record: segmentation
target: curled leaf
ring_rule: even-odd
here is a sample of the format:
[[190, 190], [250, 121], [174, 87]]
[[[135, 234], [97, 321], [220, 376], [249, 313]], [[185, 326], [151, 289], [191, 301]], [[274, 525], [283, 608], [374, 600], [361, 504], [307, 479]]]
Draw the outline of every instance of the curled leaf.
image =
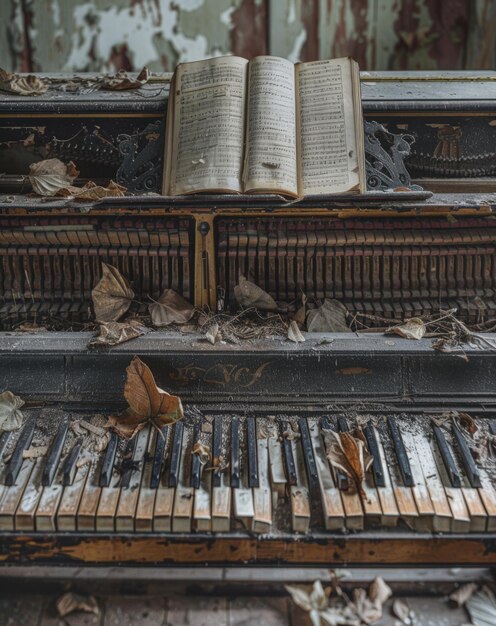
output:
[[29, 96], [42, 95], [47, 91], [48, 87], [45, 81], [38, 76], [34, 75], [19, 75], [0, 68], [0, 90], [24, 96]]
[[458, 607], [462, 607], [478, 588], [477, 584], [473, 583], [468, 583], [461, 586], [455, 591], [449, 595], [449, 600], [453, 603]]
[[296, 321], [292, 320], [289, 325], [287, 334], [287, 338], [291, 341], [297, 343], [301, 342], [305, 342], [305, 338], [301, 332]]
[[247, 280], [244, 276], [240, 276], [238, 285], [235, 286], [234, 291], [235, 298], [240, 305], [246, 308], [253, 307], [262, 311], [275, 311], [278, 309], [277, 304], [273, 298], [264, 290], [253, 283]]
[[322, 305], [316, 309], [308, 310], [307, 319], [307, 330], [310, 332], [348, 332], [349, 328], [346, 321], [347, 309], [342, 303], [336, 300], [325, 299]]
[[98, 604], [93, 596], [85, 596], [71, 592], [67, 592], [57, 599], [56, 606], [59, 616], [64, 617], [75, 611], [81, 611], [98, 615], [99, 611]]
[[405, 601], [401, 599], [397, 598], [393, 601], [392, 610], [394, 616], [398, 618], [405, 626], [412, 624], [411, 613], [409, 608]]
[[222, 341], [222, 336], [219, 329], [219, 325], [217, 323], [213, 323], [207, 330], [205, 334], [206, 339], [213, 345], [221, 341]]
[[105, 263], [102, 263], [102, 276], [100, 280], [92, 291], [92, 297], [95, 313], [96, 320], [101, 323], [117, 321], [129, 309], [131, 302], [135, 295], [128, 282], [120, 273], [118, 269]]
[[211, 459], [211, 450], [209, 446], [201, 443], [200, 442], [196, 442], [193, 447], [191, 451], [192, 455], [197, 455], [200, 459], [200, 463], [205, 466]]
[[56, 195], [70, 199], [74, 199], [78, 201], [96, 201], [110, 197], [125, 197], [127, 188], [111, 180], [107, 187], [99, 185], [89, 180], [83, 187], [76, 187], [71, 185], [62, 187], [57, 191]]
[[30, 165], [29, 180], [33, 188], [33, 191], [39, 195], [50, 197], [55, 196], [62, 189], [72, 184], [73, 180], [79, 176], [79, 172], [72, 161], [66, 165], [57, 158], [53, 158], [34, 163]]
[[19, 409], [26, 403], [18, 396], [9, 391], [6, 391], [0, 394], [0, 432], [5, 431], [13, 431], [18, 429], [22, 426], [23, 416]]
[[386, 332], [391, 334], [395, 334], [403, 338], [409, 339], [418, 340], [423, 338], [426, 332], [426, 327], [424, 322], [419, 318], [414, 317], [408, 320], [403, 324], [389, 328]]
[[344, 432], [326, 431], [325, 436], [327, 456], [332, 466], [347, 474], [353, 481], [357, 489], [361, 491], [361, 486], [364, 479], [365, 473], [373, 462], [373, 458], [368, 449], [364, 440], [361, 436], [355, 436], [348, 432]]
[[195, 312], [193, 305], [172, 289], [168, 289], [163, 292], [158, 300], [149, 305], [149, 310], [153, 325], [156, 327], [163, 327], [174, 323], [179, 324], [184, 324], [190, 321]]
[[107, 90], [124, 90], [140, 88], [143, 85], [149, 80], [149, 69], [145, 66], [135, 79], [124, 70], [119, 70], [114, 76], [104, 76], [99, 83], [100, 89]]
[[120, 436], [126, 439], [131, 439], [141, 430], [142, 430], [148, 421], [148, 419], [135, 413], [132, 409], [129, 408], [119, 415], [112, 415], [108, 417], [106, 426]]
[[474, 434], [478, 431], [478, 427], [474, 419], [468, 414], [464, 412], [460, 412], [458, 415], [461, 426], [467, 431], [473, 439]]
[[137, 320], [132, 319], [121, 322], [105, 322], [100, 324], [99, 329], [99, 334], [95, 337], [88, 343], [90, 348], [105, 348], [117, 345], [133, 339], [146, 333], [148, 329]]

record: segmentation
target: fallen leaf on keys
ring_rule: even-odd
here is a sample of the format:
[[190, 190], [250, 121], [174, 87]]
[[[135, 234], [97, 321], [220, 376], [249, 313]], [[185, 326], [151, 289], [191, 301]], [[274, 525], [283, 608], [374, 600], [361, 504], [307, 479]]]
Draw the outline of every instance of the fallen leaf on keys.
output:
[[396, 617], [400, 620], [402, 624], [407, 625], [413, 624], [412, 615], [410, 610], [406, 602], [400, 599], [394, 599], [392, 607], [392, 611], [395, 617]]
[[211, 459], [211, 450], [209, 446], [201, 443], [200, 442], [196, 442], [193, 447], [191, 453], [193, 455], [197, 455], [200, 459], [200, 463], [205, 466]]
[[473, 438], [474, 434], [479, 430], [476, 424], [474, 419], [468, 414], [463, 412], [459, 412], [458, 415], [459, 421], [461, 425], [469, 434]]
[[406, 321], [405, 323], [398, 326], [394, 326], [386, 330], [386, 334], [395, 334], [403, 338], [408, 339], [418, 340], [423, 338], [426, 332], [426, 326], [424, 322], [419, 318], [414, 317]]
[[238, 284], [234, 288], [234, 294], [237, 301], [241, 306], [246, 308], [253, 307], [262, 311], [277, 311], [278, 307], [276, 302], [268, 293], [258, 286], [247, 280], [244, 276], [240, 275]]
[[38, 76], [32, 75], [19, 75], [0, 68], [0, 90], [23, 96], [29, 96], [42, 95], [47, 91], [48, 87], [47, 83]]
[[109, 75], [103, 76], [98, 82], [99, 88], [103, 90], [126, 90], [139, 88], [148, 81], [150, 76], [148, 68], [145, 66], [135, 79], [124, 70], [120, 70], [113, 76]]
[[23, 454], [22, 455], [23, 459], [35, 459], [40, 458], [45, 456], [48, 450], [48, 446], [46, 444], [45, 446], [31, 447], [28, 449], [23, 450]]
[[128, 282], [121, 274], [118, 269], [106, 263], [102, 263], [102, 277], [92, 291], [92, 297], [96, 320], [98, 323], [112, 322], [116, 321], [127, 312], [135, 295]]
[[296, 321], [292, 320], [289, 325], [287, 335], [288, 340], [292, 341], [296, 343], [305, 342], [305, 338], [301, 332]]
[[131, 340], [145, 334], [149, 330], [139, 321], [134, 319], [130, 319], [123, 322], [102, 322], [99, 327], [99, 334], [91, 339], [88, 345], [89, 348], [105, 348], [112, 347]]
[[98, 604], [93, 596], [87, 596], [71, 592], [67, 592], [57, 599], [56, 606], [59, 616], [64, 617], [76, 611], [80, 611], [90, 613], [97, 615], [99, 614]]
[[135, 356], [126, 370], [126, 380], [124, 388], [124, 396], [128, 403], [129, 407], [122, 415], [113, 415], [108, 418], [107, 426], [114, 430], [120, 435], [130, 439], [150, 421], [161, 425], [173, 423], [183, 418], [184, 414], [180, 398], [169, 394], [157, 386], [153, 374], [145, 363]]
[[296, 432], [292, 429], [291, 425], [288, 425], [288, 429], [282, 432], [282, 438], [286, 439], [290, 441], [299, 439], [301, 437], [300, 433]]
[[65, 186], [59, 189], [56, 193], [56, 195], [69, 199], [74, 199], [78, 201], [96, 201], [110, 197], [124, 197], [127, 188], [111, 180], [107, 187], [99, 185], [89, 180], [83, 187]]
[[153, 302], [148, 306], [152, 322], [155, 327], [164, 327], [173, 324], [184, 324], [190, 321], [195, 312], [194, 306], [184, 298], [172, 289], [168, 289], [164, 291], [156, 302]]
[[482, 590], [469, 597], [465, 604], [465, 607], [470, 615], [473, 626], [490, 626], [496, 623], [496, 597], [492, 591], [487, 587], [485, 585]]
[[346, 307], [340, 302], [336, 300], [325, 299], [323, 303], [320, 307], [308, 311], [307, 315], [306, 324], [308, 332], [349, 332], [349, 327], [346, 321], [347, 311]]
[[79, 172], [76, 168], [73, 162], [69, 162], [67, 165], [57, 158], [53, 158], [30, 164], [29, 179], [35, 193], [42, 196], [51, 197], [55, 196], [62, 189], [72, 184], [73, 180], [79, 176]]
[[362, 493], [362, 483], [364, 479], [365, 473], [373, 462], [373, 457], [370, 453], [362, 436], [355, 436], [348, 432], [325, 431], [324, 434], [326, 441], [327, 457], [333, 467], [346, 473], [353, 481], [357, 490]]
[[462, 607], [478, 588], [478, 585], [474, 583], [469, 583], [459, 587], [458, 589], [449, 595], [449, 600], [453, 603], [458, 607]]
[[5, 431], [13, 431], [18, 429], [22, 426], [23, 416], [19, 409], [26, 403], [18, 396], [9, 391], [6, 391], [0, 394], [0, 432]]
[[206, 339], [213, 345], [217, 343], [222, 341], [222, 336], [219, 329], [219, 325], [217, 323], [213, 323], [207, 330], [205, 334]]

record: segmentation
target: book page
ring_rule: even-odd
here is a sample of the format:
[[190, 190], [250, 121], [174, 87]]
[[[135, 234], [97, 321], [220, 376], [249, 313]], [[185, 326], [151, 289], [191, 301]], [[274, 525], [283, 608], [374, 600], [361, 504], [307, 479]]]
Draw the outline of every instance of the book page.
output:
[[244, 187], [246, 192], [257, 190], [297, 195], [296, 132], [294, 63], [278, 57], [260, 56], [250, 60], [248, 75], [248, 102], [246, 148], [244, 171]]
[[355, 127], [355, 109], [353, 96], [352, 59], [344, 58], [327, 61], [318, 61], [296, 65], [297, 112], [299, 165], [300, 169], [299, 184], [300, 195], [343, 193], [360, 189], [359, 158], [361, 152], [358, 145]]
[[174, 195], [203, 191], [242, 191], [241, 177], [242, 173], [245, 124], [245, 104], [247, 61], [239, 57], [220, 57], [203, 61], [180, 64], [175, 74], [174, 111], [170, 168], [169, 181], [169, 194]]

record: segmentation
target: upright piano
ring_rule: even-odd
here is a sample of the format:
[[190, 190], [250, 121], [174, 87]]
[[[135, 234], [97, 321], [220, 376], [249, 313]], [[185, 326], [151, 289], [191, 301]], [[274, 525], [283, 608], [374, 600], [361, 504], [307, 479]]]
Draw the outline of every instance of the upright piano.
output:
[[[318, 302], [335, 298], [369, 329], [454, 309], [460, 322], [488, 331], [496, 317], [496, 73], [480, 73], [362, 73], [362, 98], [369, 142], [369, 191], [362, 197], [309, 198], [289, 203], [282, 197], [214, 195], [167, 198], [160, 195], [168, 80], [156, 79], [135, 92], [61, 91], [64, 77], [52, 76], [48, 93], [37, 97], [0, 95], [0, 369], [0, 392], [9, 389], [24, 400], [22, 428], [0, 435], [0, 561], [4, 563], [123, 563], [223, 565], [492, 565], [496, 565], [496, 391], [495, 334], [447, 353], [433, 349], [433, 339], [408, 340], [381, 332], [309, 333], [299, 345], [278, 336], [211, 345], [200, 332], [155, 331], [106, 351], [88, 349], [94, 317], [90, 292], [101, 277], [102, 261], [116, 267], [134, 286], [133, 314], [145, 315], [148, 298], [157, 299], [165, 289], [172, 288], [201, 309], [235, 311], [234, 287], [242, 274], [289, 308], [304, 294]], [[129, 441], [112, 433], [104, 451], [96, 443], [108, 416], [124, 408], [123, 389], [126, 368], [136, 354], [150, 367], [160, 387], [183, 398], [185, 419], [159, 430], [146, 427]], [[128, 196], [90, 203], [34, 197], [25, 175], [33, 161], [53, 157], [76, 162], [83, 180], [115, 180], [128, 188]], [[374, 460], [359, 491], [353, 489], [348, 477], [330, 464], [332, 434], [360, 428]], [[206, 465], [192, 450], [199, 443], [212, 451]], [[467, 413], [471, 429], [460, 427]]]

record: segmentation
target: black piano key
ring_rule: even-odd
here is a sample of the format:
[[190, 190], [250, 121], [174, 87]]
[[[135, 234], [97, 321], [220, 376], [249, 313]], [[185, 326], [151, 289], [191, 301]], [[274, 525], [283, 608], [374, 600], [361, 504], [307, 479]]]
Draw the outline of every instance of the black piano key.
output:
[[[335, 474], [338, 489], [344, 491], [348, 491], [350, 486], [349, 477], [342, 471], [336, 469]], [[323, 416], [321, 422], [322, 428], [325, 430], [332, 430], [331, 424], [329, 419], [327, 416]], [[338, 419], [338, 428], [339, 426], [339, 417]], [[347, 423], [345, 424], [347, 429]]]
[[122, 460], [121, 467], [121, 475], [119, 483], [119, 487], [124, 488], [128, 488], [129, 486], [131, 477], [134, 471], [138, 470], [137, 463], [134, 458], [138, 437], [136, 435], [128, 441]]
[[370, 452], [373, 457], [372, 470], [374, 475], [375, 485], [378, 487], [385, 487], [385, 477], [376, 437], [375, 428], [371, 421], [369, 421], [363, 430], [367, 443]]
[[284, 455], [287, 477], [289, 485], [297, 485], [297, 478], [295, 462], [291, 442], [283, 433], [290, 430], [290, 426], [289, 422], [286, 422], [282, 429], [281, 435]]
[[308, 424], [306, 418], [299, 418], [298, 422], [300, 431], [301, 441], [309, 485], [312, 490], [318, 487], [318, 476], [316, 464], [312, 446]]
[[[192, 454], [191, 465], [191, 469], [190, 486], [195, 489], [199, 489], [200, 487], [202, 466], [201, 465], [201, 459], [199, 454]], [[195, 425], [193, 432], [193, 447], [200, 439], [200, 429], [198, 425]]]
[[33, 437], [35, 426], [35, 419], [31, 418], [25, 425], [20, 435], [13, 453], [7, 466], [5, 476], [5, 483], [8, 487], [14, 485], [23, 462], [23, 453], [25, 449], [29, 448]]
[[447, 473], [453, 487], [461, 487], [462, 485], [461, 477], [457, 468], [453, 457], [443, 432], [440, 427], [435, 424], [432, 424], [434, 435]]
[[163, 467], [164, 453], [167, 441], [168, 426], [163, 426], [160, 431], [161, 435], [157, 433], [155, 444], [150, 481], [150, 488], [157, 489], [159, 485]]
[[104, 458], [100, 474], [99, 483], [99, 487], [109, 487], [112, 476], [118, 443], [118, 435], [113, 431], [106, 449]]
[[62, 476], [62, 482], [63, 486], [67, 486], [73, 483], [75, 474], [77, 469], [76, 464], [81, 448], [83, 439], [79, 438], [75, 443], [72, 448], [70, 452], [66, 458], [63, 465]]
[[414, 482], [413, 477], [408, 457], [396, 420], [390, 415], [387, 420], [395, 451], [403, 481], [405, 487], [414, 487]]
[[213, 429], [212, 446], [213, 470], [212, 481], [213, 487], [220, 487], [222, 483], [220, 471], [215, 471], [215, 468], [219, 468], [221, 464], [222, 446], [222, 418], [218, 414], [214, 419]]
[[490, 432], [492, 435], [496, 435], [496, 419], [490, 419], [489, 422], [489, 428]]
[[247, 440], [248, 462], [248, 478], [250, 488], [255, 488], [259, 487], [258, 458], [255, 417], [247, 417]]
[[458, 450], [466, 473], [473, 488], [481, 488], [482, 486], [479, 472], [469, 447], [462, 432], [461, 431], [455, 419], [452, 420], [453, 426], [453, 433], [458, 446]]
[[339, 416], [337, 420], [338, 424], [338, 427], [339, 431], [344, 432], [349, 432], [349, 426], [347, 421], [345, 417], [343, 416]]
[[69, 426], [69, 419], [65, 418], [61, 423], [54, 438], [43, 470], [41, 482], [43, 486], [50, 486], [52, 483], [61, 457], [62, 451]]
[[2, 458], [4, 451], [10, 436], [10, 431], [4, 431], [0, 436], [0, 459]]
[[240, 484], [240, 459], [239, 436], [239, 422], [238, 418], [233, 418], [231, 424], [231, 477], [230, 482], [232, 488], [239, 488]]
[[184, 426], [182, 422], [175, 423], [170, 460], [169, 475], [169, 487], [176, 487], [178, 483], [183, 436]]

